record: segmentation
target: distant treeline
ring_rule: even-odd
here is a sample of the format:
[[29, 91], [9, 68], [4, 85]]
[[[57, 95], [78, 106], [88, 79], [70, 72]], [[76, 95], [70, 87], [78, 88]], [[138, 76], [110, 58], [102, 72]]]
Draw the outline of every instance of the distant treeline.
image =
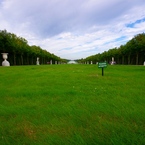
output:
[[[10, 33], [5, 30], [0, 30], [0, 52], [3, 53], [8, 53], [8, 61], [9, 61], [11, 65], [32, 65], [36, 64], [36, 60], [38, 56], [41, 64], [46, 64], [46, 63], [51, 61], [52, 60], [53, 64], [56, 61], [62, 61], [61, 58], [42, 49], [41, 47], [33, 45], [34, 46], [29, 46], [27, 40], [21, 37], [19, 37], [14, 34]], [[0, 60], [2, 63], [3, 59], [2, 56], [1, 54]], [[0, 64], [1, 66], [1, 62]]]
[[115, 60], [117, 64], [121, 64], [136, 65], [142, 65], [145, 60], [145, 33], [143, 33], [135, 36], [124, 45], [122, 45], [118, 48], [113, 48], [100, 54], [100, 53], [98, 54], [87, 57], [88, 58], [77, 60], [81, 63], [84, 63], [89, 61], [90, 62], [92, 61], [94, 63], [102, 61], [108, 61], [106, 62], [110, 63], [112, 59], [113, 56], [114, 58], [114, 62]]

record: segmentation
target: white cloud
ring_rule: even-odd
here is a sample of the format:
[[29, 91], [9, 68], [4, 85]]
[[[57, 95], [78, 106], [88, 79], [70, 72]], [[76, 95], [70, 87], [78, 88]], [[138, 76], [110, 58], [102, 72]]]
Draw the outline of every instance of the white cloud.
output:
[[[75, 2], [72, 0], [48, 0], [30, 0], [32, 1], [27, 0], [23, 1], [17, 0], [3, 0], [0, 4], [0, 29], [5, 29], [8, 31], [16, 34], [27, 39], [30, 45], [38, 45], [42, 48], [63, 58], [72, 59], [76, 59], [103, 52], [114, 47], [117, 47], [124, 43], [130, 39], [135, 35], [139, 33], [145, 32], [145, 22], [135, 23], [139, 20], [145, 18], [145, 13], [144, 9], [145, 5], [145, 0], [109, 0], [111, 1], [105, 0], [98, 1], [96, 0], [79, 0]], [[126, 25], [134, 23], [134, 27], [128, 27]]]

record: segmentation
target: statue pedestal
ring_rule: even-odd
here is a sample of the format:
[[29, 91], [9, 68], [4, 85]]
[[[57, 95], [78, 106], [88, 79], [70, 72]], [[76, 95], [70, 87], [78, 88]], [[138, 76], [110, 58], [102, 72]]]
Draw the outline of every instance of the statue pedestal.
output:
[[2, 63], [2, 66], [10, 66], [10, 63], [6, 60], [5, 59]]
[[39, 65], [39, 61], [36, 61], [36, 65]]

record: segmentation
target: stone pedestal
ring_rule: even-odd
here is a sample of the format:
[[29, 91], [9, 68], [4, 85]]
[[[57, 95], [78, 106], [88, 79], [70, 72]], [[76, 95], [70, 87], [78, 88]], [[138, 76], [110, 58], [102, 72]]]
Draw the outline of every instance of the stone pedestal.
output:
[[3, 57], [4, 61], [2, 62], [2, 66], [10, 66], [10, 64], [7, 60], [8, 56], [8, 53], [1, 53]]

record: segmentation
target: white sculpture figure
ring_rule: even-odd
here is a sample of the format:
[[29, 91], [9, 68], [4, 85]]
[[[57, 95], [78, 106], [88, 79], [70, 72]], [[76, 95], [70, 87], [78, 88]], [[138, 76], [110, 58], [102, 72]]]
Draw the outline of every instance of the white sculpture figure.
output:
[[36, 65], [39, 65], [39, 57], [37, 57]]
[[2, 62], [2, 66], [10, 66], [10, 64], [7, 60], [8, 56], [8, 53], [1, 53], [3, 57], [4, 61]]
[[145, 60], [144, 62], [144, 67], [145, 65]]
[[52, 64], [52, 59], [50, 62], [51, 66]]
[[114, 57], [112, 57], [111, 65], [112, 65], [116, 62], [114, 62]]

